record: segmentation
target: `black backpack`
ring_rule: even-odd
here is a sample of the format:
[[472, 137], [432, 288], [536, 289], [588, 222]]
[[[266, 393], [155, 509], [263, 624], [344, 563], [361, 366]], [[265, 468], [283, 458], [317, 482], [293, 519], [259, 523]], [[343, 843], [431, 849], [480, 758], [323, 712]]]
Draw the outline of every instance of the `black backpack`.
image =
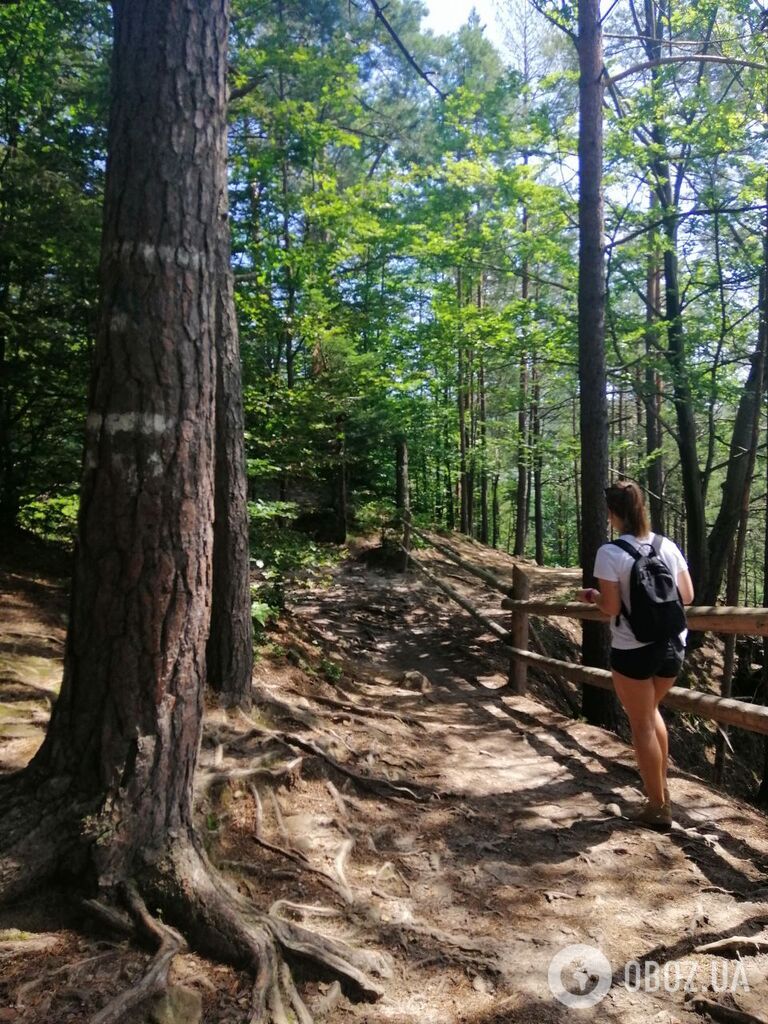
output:
[[646, 542], [643, 546], [652, 548], [650, 554], [644, 554], [629, 543], [620, 539], [611, 542], [632, 556], [634, 560], [629, 581], [630, 612], [622, 602], [621, 613], [615, 618], [618, 626], [621, 614], [625, 616], [636, 639], [642, 642], [650, 642], [677, 637], [686, 627], [685, 610], [673, 575], [665, 561], [660, 556], [660, 549], [663, 538], [657, 534], [650, 544]]

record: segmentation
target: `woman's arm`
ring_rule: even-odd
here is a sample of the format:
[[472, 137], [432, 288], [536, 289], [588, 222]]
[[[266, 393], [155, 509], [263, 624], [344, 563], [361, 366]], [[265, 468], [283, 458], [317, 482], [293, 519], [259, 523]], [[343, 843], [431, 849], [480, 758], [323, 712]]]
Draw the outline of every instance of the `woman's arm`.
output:
[[580, 600], [593, 604], [610, 617], [618, 615], [621, 609], [621, 600], [618, 582], [599, 579], [597, 581], [599, 589], [590, 588], [580, 591], [579, 596]]
[[689, 605], [693, 601], [694, 595], [694, 589], [691, 577], [687, 569], [679, 572], [677, 576], [677, 585], [683, 605]]

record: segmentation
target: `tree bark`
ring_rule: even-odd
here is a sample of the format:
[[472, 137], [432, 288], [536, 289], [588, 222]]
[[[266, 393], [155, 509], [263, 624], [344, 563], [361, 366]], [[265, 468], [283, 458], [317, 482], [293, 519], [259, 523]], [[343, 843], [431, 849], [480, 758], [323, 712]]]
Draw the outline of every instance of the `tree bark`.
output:
[[[652, 232], [647, 271], [645, 352], [648, 363], [645, 370], [645, 387], [643, 393], [645, 412], [646, 455], [648, 459], [647, 476], [651, 525], [654, 532], [666, 533], [663, 498], [663, 459], [661, 450], [662, 438], [659, 417], [661, 397], [661, 384], [659, 376], [652, 362], [657, 342], [655, 328], [660, 308], [660, 275], [658, 245], [656, 232]], [[656, 195], [651, 193], [651, 211], [659, 204]]]
[[[519, 369], [518, 410], [517, 478], [515, 535], [513, 552], [515, 556], [524, 557], [527, 542], [530, 474], [528, 455], [528, 374], [527, 357], [524, 353], [520, 359]], [[523, 289], [525, 294], [526, 277], [523, 278]]]
[[541, 419], [540, 406], [540, 386], [539, 371], [535, 352], [532, 358], [531, 374], [532, 378], [532, 402], [531, 411], [532, 427], [534, 514], [535, 556], [535, 560], [538, 565], [544, 565], [544, 528], [543, 505], [543, 486], [542, 475], [543, 465]]
[[[187, 930], [197, 949], [254, 972], [253, 1018], [274, 1024], [287, 1020], [279, 999], [278, 949], [310, 959], [345, 977], [368, 999], [382, 994], [364, 973], [385, 966], [333, 939], [322, 940], [300, 926], [259, 913], [212, 869], [193, 824], [193, 781], [201, 735], [213, 566], [217, 315], [232, 298], [222, 270], [222, 212], [225, 206], [227, 0], [114, 0], [113, 74], [101, 271], [101, 313], [89, 399], [81, 502], [63, 683], [43, 745], [26, 772], [0, 781], [0, 900], [12, 900], [57, 871], [74, 874], [77, 884], [123, 900], [148, 932], [168, 937], [172, 930], [153, 921], [147, 904]], [[135, 988], [103, 1008], [98, 1019], [116, 1020], [136, 996]], [[166, 965], [185, 940], [174, 933], [172, 945], [159, 951]], [[292, 1005], [308, 1016], [298, 995]]]
[[494, 473], [492, 479], [492, 546], [495, 550], [498, 547], [500, 538], [500, 515], [499, 492], [499, 483], [500, 473]]
[[410, 491], [408, 450], [407, 439], [405, 435], [399, 435], [396, 439], [396, 492], [395, 501], [400, 525], [402, 529], [402, 545], [405, 551], [403, 566], [404, 572], [408, 567], [408, 552], [410, 548]]
[[[207, 672], [209, 685], [226, 706], [250, 707], [253, 664], [253, 626], [251, 614], [249, 534], [240, 351], [234, 303], [226, 204], [219, 214], [220, 235], [219, 274], [216, 314], [217, 365], [215, 415], [215, 503], [211, 623], [207, 649]], [[225, 205], [227, 197], [224, 191], [222, 200]]]
[[748, 514], [748, 500], [755, 463], [759, 433], [759, 425], [766, 385], [766, 366], [768, 343], [768, 218], [763, 228], [763, 269], [760, 276], [759, 297], [760, 313], [757, 342], [752, 356], [749, 375], [740, 397], [730, 443], [728, 463], [720, 508], [708, 540], [708, 572], [701, 603], [715, 605], [718, 596], [729, 549], [737, 533], [741, 519]]
[[226, 207], [225, 144], [227, 5], [115, 0], [112, 95], [101, 267], [101, 317], [89, 398], [81, 502], [63, 683], [43, 746], [30, 767], [30, 775], [69, 795], [70, 806], [98, 808], [83, 824], [82, 835], [95, 876], [105, 884], [124, 878], [138, 862], [145, 863], [174, 836], [192, 832], [192, 781], [200, 739], [211, 601], [214, 501], [214, 420], [217, 312], [231, 299], [221, 275], [221, 216]]
[[[603, 194], [602, 186], [603, 140], [602, 104], [604, 91], [602, 41], [599, 0], [580, 0], [578, 16], [579, 100], [579, 241], [578, 320], [579, 356], [582, 522], [581, 554], [585, 587], [594, 583], [593, 567], [597, 549], [605, 542], [607, 513], [604, 493], [608, 470], [608, 428], [605, 357], [605, 265]], [[587, 685], [583, 689], [582, 711], [590, 723], [607, 725], [615, 723], [615, 699], [600, 689]], [[584, 622], [582, 637], [583, 664], [604, 668], [607, 663], [607, 631], [602, 624]]]
[[[488, 455], [487, 442], [485, 372], [484, 359], [481, 351], [479, 360], [478, 383], [480, 455], [481, 464], [480, 469], [480, 541], [487, 545], [489, 541], [489, 522], [488, 489], [489, 476], [488, 471]], [[478, 304], [480, 301], [480, 294], [478, 285]]]
[[[459, 468], [460, 512], [460, 531], [465, 534], [469, 534], [471, 530], [471, 495], [469, 491], [469, 474], [468, 470], [469, 450], [469, 427], [467, 422], [468, 400], [467, 372], [465, 350], [460, 327], [457, 345], [457, 397], [460, 453]], [[460, 319], [463, 306], [463, 276], [460, 268], [457, 268], [456, 277], [457, 312]]]
[[[665, 293], [664, 317], [667, 342], [665, 354], [671, 372], [687, 529], [687, 555], [697, 600], [700, 599], [707, 576], [707, 555], [704, 483], [700, 469], [693, 399], [687, 371], [677, 256], [677, 213], [669, 163], [664, 154], [666, 147], [662, 125], [656, 121], [651, 128], [651, 136], [659, 154], [650, 161], [655, 181], [655, 193], [661, 209], [661, 226], [664, 237], [663, 270]], [[661, 56], [662, 13], [649, 0], [645, 0], [645, 34], [642, 41], [650, 62], [656, 62]], [[658, 71], [655, 65], [650, 75], [653, 89], [658, 89]]]

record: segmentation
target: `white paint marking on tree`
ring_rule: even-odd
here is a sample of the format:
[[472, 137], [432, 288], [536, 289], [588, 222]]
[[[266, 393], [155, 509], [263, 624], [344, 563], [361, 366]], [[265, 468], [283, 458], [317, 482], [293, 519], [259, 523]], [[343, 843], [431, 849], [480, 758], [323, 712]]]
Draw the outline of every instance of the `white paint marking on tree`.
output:
[[176, 419], [159, 413], [124, 412], [125, 413], [110, 413], [105, 417], [97, 413], [92, 413], [87, 417], [86, 428], [88, 432], [98, 432], [102, 431], [108, 434], [124, 433], [147, 434], [163, 434], [176, 428]]
[[136, 241], [124, 241], [112, 247], [111, 255], [122, 261], [133, 261], [136, 257], [152, 268], [156, 263], [169, 264], [188, 269], [199, 270], [206, 258], [206, 254], [200, 250], [183, 246], [175, 247]]

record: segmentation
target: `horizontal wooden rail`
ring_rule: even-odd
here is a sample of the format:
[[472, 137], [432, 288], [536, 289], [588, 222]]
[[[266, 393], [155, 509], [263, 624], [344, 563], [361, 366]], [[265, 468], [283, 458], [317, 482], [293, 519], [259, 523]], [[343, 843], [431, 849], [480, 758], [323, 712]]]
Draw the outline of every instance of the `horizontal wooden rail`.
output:
[[[735, 633], [764, 636], [768, 635], [768, 608], [731, 606], [691, 606], [686, 609], [688, 625], [693, 630], [720, 633]], [[506, 597], [502, 602], [503, 609], [523, 612], [529, 615], [564, 617], [594, 621], [609, 621], [609, 617], [593, 606], [580, 602], [557, 602], [530, 600], [522, 601]]]
[[511, 583], [500, 578], [490, 571], [466, 561], [452, 548], [448, 545], [434, 540], [425, 533], [411, 524], [411, 530], [427, 543], [443, 554], [462, 568], [484, 581], [487, 585], [505, 595], [512, 595]]
[[[662, 700], [665, 705], [680, 711], [691, 713], [720, 723], [741, 727], [745, 730], [768, 735], [768, 707], [734, 699], [719, 697], [699, 691], [673, 686]], [[513, 657], [535, 667], [543, 668], [557, 673], [575, 683], [591, 685], [608, 690], [613, 690], [610, 671], [572, 664], [526, 651], [510, 648]]]
[[[507, 646], [512, 657], [521, 663], [556, 673], [577, 684], [593, 686], [612, 691], [611, 673], [606, 670], [565, 662], [514, 647], [512, 633], [478, 610], [452, 587], [440, 579], [409, 552], [410, 560], [416, 569], [496, 636]], [[768, 735], [768, 707], [673, 686], [662, 701], [666, 706], [724, 724], [736, 726], [752, 732]], [[546, 606], [548, 610], [542, 614], [554, 614], [552, 602], [514, 601], [514, 608], [530, 613], [533, 606]], [[597, 610], [574, 602], [573, 608], [591, 613], [588, 617], [601, 616]], [[554, 604], [554, 608], [567, 608], [571, 606]], [[721, 612], [720, 608], [703, 610]]]

